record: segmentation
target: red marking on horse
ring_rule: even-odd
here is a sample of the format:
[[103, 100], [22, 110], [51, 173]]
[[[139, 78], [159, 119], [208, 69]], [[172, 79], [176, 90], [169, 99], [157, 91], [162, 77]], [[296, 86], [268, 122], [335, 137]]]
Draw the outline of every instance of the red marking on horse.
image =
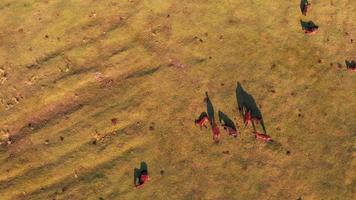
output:
[[272, 139], [269, 135], [257, 132], [255, 132], [255, 138], [262, 141], [267, 142], [272, 140]]

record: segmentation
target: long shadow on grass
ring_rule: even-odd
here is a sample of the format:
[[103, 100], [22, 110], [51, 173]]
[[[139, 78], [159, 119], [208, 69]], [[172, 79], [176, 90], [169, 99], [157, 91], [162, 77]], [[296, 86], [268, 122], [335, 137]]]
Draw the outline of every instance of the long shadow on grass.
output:
[[301, 20], [300, 21], [300, 25], [301, 23], [302, 30], [309, 30], [316, 29], [319, 27], [312, 21], [308, 21], [308, 22]]
[[[253, 97], [248, 93], [244, 90], [240, 82], [237, 82], [236, 92], [236, 96], [238, 107], [239, 112], [242, 116], [244, 120], [245, 119], [244, 115], [246, 114], [244, 113], [250, 111], [251, 113], [251, 117], [254, 118], [259, 119], [261, 123], [264, 133], [266, 133], [266, 131], [264, 123], [262, 114], [255, 101]], [[253, 120], [252, 122], [253, 126], [255, 131], [256, 131], [255, 126]]]
[[210, 122], [210, 123], [212, 126], [215, 122], [214, 108], [212, 103], [208, 95], [208, 92], [206, 92], [206, 96], [205, 100], [207, 105], [207, 109], [208, 115]]
[[204, 117], [208, 116], [208, 115], [205, 111], [203, 112], [199, 115], [199, 116], [197, 120], [198, 121], [202, 120]]
[[224, 129], [228, 131], [229, 135], [230, 135], [236, 138], [238, 136], [237, 134], [237, 130], [235, 125], [233, 121], [233, 120], [230, 119], [226, 114], [221, 111], [218, 112], [219, 117], [219, 121], [220, 123], [223, 122], [222, 124], [223, 124]]
[[220, 123], [223, 122], [224, 126], [227, 126], [235, 130], [236, 130], [236, 127], [232, 119], [227, 116], [226, 114], [221, 111], [218, 111], [219, 121]]
[[306, 13], [307, 5], [308, 7], [309, 3], [308, 0], [301, 0], [300, 3], [300, 8], [303, 15], [307, 14]]

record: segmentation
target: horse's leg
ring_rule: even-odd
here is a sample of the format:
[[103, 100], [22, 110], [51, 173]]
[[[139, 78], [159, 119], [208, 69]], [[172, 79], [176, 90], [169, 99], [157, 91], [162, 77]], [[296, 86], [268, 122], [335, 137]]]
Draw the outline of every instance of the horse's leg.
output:
[[251, 120], [251, 122], [253, 126], [254, 132], [256, 132], [256, 128], [253, 120]]
[[265, 127], [264, 122], [265, 121], [261, 120], [261, 125], [263, 129], [265, 135], [266, 134], [266, 130]]

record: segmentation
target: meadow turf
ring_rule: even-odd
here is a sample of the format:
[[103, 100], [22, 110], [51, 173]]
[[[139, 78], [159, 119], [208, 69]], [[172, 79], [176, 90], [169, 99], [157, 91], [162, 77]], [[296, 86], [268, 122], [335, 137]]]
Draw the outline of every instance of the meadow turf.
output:
[[[311, 0], [312, 8], [306, 17], [301, 14], [298, 0], [288, 1], [256, 0], [117, 0], [0, 0], [0, 200], [40, 200], [44, 199], [69, 200], [128, 200], [132, 199], [153, 200], [255, 200], [352, 200], [356, 190], [356, 74], [346, 70], [345, 60], [356, 60], [356, 0]], [[255, 140], [250, 126], [245, 128], [238, 112], [235, 91], [238, 80], [254, 99], [262, 112], [268, 134], [275, 142], [267, 144]], [[240, 133], [237, 139], [230, 137], [221, 127], [222, 137], [219, 144], [213, 144], [211, 128], [200, 130], [193, 122], [206, 108], [204, 100], [206, 90], [214, 106], [216, 117], [219, 109], [234, 120]], [[139, 166], [141, 161], [147, 162], [151, 179], [141, 190], [133, 187], [134, 168]], [[320, 27], [317, 35], [308, 36], [302, 31], [300, 20], [313, 22]]]

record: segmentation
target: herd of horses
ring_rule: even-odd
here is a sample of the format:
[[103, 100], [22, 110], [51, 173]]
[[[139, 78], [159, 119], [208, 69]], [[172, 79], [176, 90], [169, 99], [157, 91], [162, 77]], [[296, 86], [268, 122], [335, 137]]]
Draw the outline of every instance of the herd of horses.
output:
[[[258, 139], [266, 142], [271, 141], [271, 137], [266, 134], [266, 130], [263, 122], [262, 115], [255, 102], [251, 95], [250, 95], [243, 90], [240, 83], [237, 84], [236, 95], [238, 107], [238, 110], [242, 117], [245, 125], [245, 127], [250, 124], [253, 126], [256, 139]], [[207, 112], [202, 112], [200, 116], [195, 120], [195, 124], [200, 126], [200, 128], [205, 127], [207, 128], [207, 124], [210, 124], [213, 134], [213, 141], [218, 142], [220, 138], [220, 131], [216, 121], [214, 117], [214, 110], [210, 99], [206, 91], [206, 96], [205, 101], [207, 105]], [[219, 121], [222, 125], [224, 129], [228, 131], [230, 136], [237, 137], [238, 133], [237, 129], [233, 121], [224, 114], [223, 112], [219, 111]], [[307, 21], [300, 20], [303, 32], [308, 35], [312, 35], [318, 32], [318, 26], [314, 22], [310, 21], [306, 22]], [[301, 0], [300, 4], [300, 8], [303, 15], [306, 16], [309, 11], [310, 11], [311, 5], [307, 0]], [[353, 60], [349, 61], [345, 59], [346, 68], [351, 71], [356, 71], [356, 62]], [[263, 129], [263, 133], [256, 131], [256, 124], [261, 124]]]
[[[238, 81], [236, 89], [236, 95], [238, 110], [243, 120], [245, 127], [250, 124], [253, 126], [255, 138], [262, 141], [267, 142], [271, 141], [273, 139], [268, 135], [266, 134], [266, 130], [264, 125], [263, 118], [261, 112], [256, 103], [253, 97], [244, 90]], [[218, 124], [215, 119], [215, 114], [213, 105], [211, 101], [207, 92], [204, 101], [207, 107], [207, 112], [202, 112], [199, 117], [195, 120], [195, 124], [199, 126], [201, 130], [203, 127], [208, 128], [207, 124], [208, 126], [209, 124], [213, 133], [213, 140], [217, 143], [220, 139], [220, 130]], [[236, 138], [238, 135], [238, 131], [236, 127], [234, 122], [225, 114], [221, 111], [219, 111], [219, 122], [229, 135]], [[259, 123], [262, 127], [263, 133], [257, 131], [256, 127]]]
[[[236, 97], [237, 101], [238, 111], [242, 118], [245, 126], [246, 127], [251, 124], [253, 128], [253, 132], [256, 139], [267, 143], [272, 141], [271, 136], [267, 135], [266, 130], [261, 112], [256, 103], [253, 97], [244, 90], [239, 82], [237, 82], [236, 93]], [[203, 127], [208, 128], [208, 125], [210, 125], [213, 135], [213, 141], [217, 144], [220, 140], [220, 131], [219, 124], [227, 131], [229, 135], [235, 138], [239, 137], [238, 136], [238, 131], [233, 120], [230, 119], [226, 114], [219, 110], [218, 113], [219, 119], [219, 123], [215, 119], [215, 113], [213, 105], [209, 97], [208, 92], [206, 92], [206, 96], [204, 101], [207, 107], [207, 111], [202, 112], [199, 117], [195, 121], [195, 125], [197, 125], [202, 129]], [[149, 180], [147, 164], [142, 161], [140, 169], [135, 168], [134, 175], [134, 183], [137, 188], [141, 187]], [[303, 32], [308, 35], [312, 35], [318, 32], [318, 26], [314, 22], [310, 21], [306, 22], [307, 21], [300, 20]], [[301, 0], [300, 7], [302, 13], [305, 17], [312, 6], [307, 0]], [[352, 71], [356, 71], [356, 63], [354, 60], [350, 61], [345, 60], [345, 63], [348, 70]], [[263, 132], [258, 132], [255, 125], [261, 125]], [[287, 155], [289, 152], [287, 150]]]

